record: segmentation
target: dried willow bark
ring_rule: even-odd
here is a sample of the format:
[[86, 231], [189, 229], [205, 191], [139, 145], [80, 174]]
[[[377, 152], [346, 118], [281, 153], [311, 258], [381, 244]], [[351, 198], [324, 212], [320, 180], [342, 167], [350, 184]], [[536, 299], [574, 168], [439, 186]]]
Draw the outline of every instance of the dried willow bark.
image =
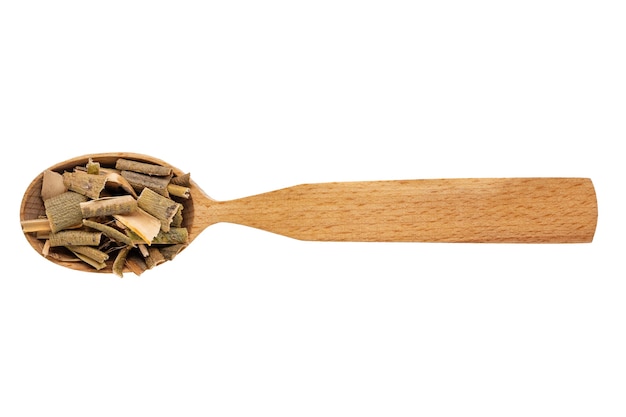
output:
[[155, 237], [152, 241], [152, 244], [162, 245], [163, 244], [183, 244], [187, 243], [188, 237], [188, 232], [186, 228], [171, 228], [169, 232], [160, 231]]
[[51, 229], [50, 221], [46, 218], [41, 219], [23, 220], [20, 222], [22, 227], [22, 231], [25, 233], [38, 232], [49, 232]]
[[151, 269], [166, 261], [166, 260], [158, 248], [154, 247], [150, 247], [148, 250], [150, 254], [146, 257], [144, 259], [149, 270], [150, 269]]
[[126, 256], [125, 265], [134, 273], [139, 276], [148, 269], [146, 264], [144, 258], [138, 255], [131, 253]]
[[[188, 233], [186, 228], [176, 228], [172, 227], [169, 232], [165, 232], [161, 230], [155, 236], [151, 241], [151, 245], [164, 245], [183, 244], [187, 243], [188, 237]], [[129, 231], [128, 234], [134, 244], [139, 244], [144, 241], [141, 236], [133, 231]]]
[[86, 165], [87, 173], [90, 174], [96, 174], [96, 175], [100, 174], [100, 164], [97, 162], [92, 162], [94, 161], [90, 158], [87, 164]]
[[106, 176], [91, 174], [80, 171], [76, 171], [72, 172], [65, 172], [63, 175], [65, 185], [68, 189], [93, 199], [97, 199], [104, 188], [106, 183]]
[[85, 219], [84, 219], [82, 224], [88, 227], [99, 231], [109, 238], [113, 240], [123, 244], [132, 245], [131, 239], [127, 235], [112, 227], [105, 224]]
[[109, 259], [109, 255], [92, 246], [81, 246], [69, 245], [65, 247], [70, 250], [70, 251], [84, 255], [94, 260], [99, 263], [103, 263]]
[[185, 187], [190, 187], [190, 173], [186, 173], [181, 175], [174, 177], [170, 180], [170, 184]]
[[91, 232], [80, 230], [67, 230], [65, 231], [61, 231], [57, 233], [51, 233], [49, 237], [50, 245], [51, 247], [66, 246], [99, 246], [102, 233], [100, 232]]
[[146, 244], [138, 244], [137, 247], [139, 251], [144, 258], [148, 256], [149, 256], [149, 252], [148, 248]]
[[183, 219], [182, 210], [183, 212], [182, 206], [181, 209], [177, 211], [171, 222], [170, 227], [182, 227]]
[[121, 158], [116, 161], [116, 169], [123, 171], [132, 171], [144, 174], [155, 176], [169, 176], [173, 173], [171, 168], [153, 164], [145, 163]]
[[139, 275], [145, 271], [172, 259], [186, 246], [188, 239], [187, 229], [183, 227], [183, 205], [177, 201], [190, 198], [190, 175], [186, 174], [175, 177], [172, 168], [130, 160], [120, 159], [115, 162], [115, 168], [110, 165], [102, 166], [90, 158], [86, 165], [76, 166], [72, 172], [44, 171], [43, 176], [41, 194], [47, 218], [22, 221], [23, 233], [31, 233], [44, 241], [42, 255], [65, 262], [84, 262], [99, 270], [108, 265], [116, 275], [122, 277], [125, 268]]
[[44, 244], [44, 245], [42, 249], [42, 254], [44, 257], [48, 257], [50, 249], [50, 241], [47, 239]]
[[44, 201], [61, 194], [67, 191], [67, 188], [64, 183], [63, 175], [53, 171], [47, 170], [43, 172], [41, 196]]
[[125, 214], [130, 213], [137, 209], [137, 202], [131, 195], [124, 195], [126, 196], [112, 197], [107, 197], [80, 203], [80, 208], [83, 218], [99, 217], [104, 216], [110, 216], [116, 214]]
[[168, 193], [172, 196], [174, 196], [186, 199], [190, 198], [191, 194], [191, 192], [190, 188], [183, 186], [172, 184], [170, 183], [167, 188]]
[[124, 266], [126, 262], [127, 256], [130, 250], [130, 247], [126, 246], [119, 251], [114, 261], [112, 268], [112, 272], [121, 278], [123, 277], [123, 272]]
[[186, 246], [187, 245], [181, 244], [172, 244], [174, 245], [170, 245], [159, 247], [159, 250], [163, 256], [167, 261], [170, 261], [174, 259]]
[[134, 233], [139, 236], [142, 241], [150, 245], [155, 236], [159, 233], [161, 226], [161, 222], [157, 219], [139, 208], [128, 214], [115, 214], [113, 217]]
[[171, 177], [159, 177], [151, 176], [131, 171], [122, 171], [121, 176], [127, 180], [137, 193], [141, 193], [144, 188], [148, 188], [166, 197], [170, 197], [167, 188]]
[[127, 180], [118, 173], [116, 172], [108, 172], [106, 175], [106, 180], [107, 188], [111, 187], [112, 188], [122, 189], [131, 195], [135, 198], [137, 198], [137, 195], [133, 187], [129, 184]]
[[161, 222], [161, 230], [167, 232], [169, 231], [172, 220], [178, 211], [182, 210], [182, 205], [174, 201], [159, 194], [148, 188], [145, 188], [140, 195], [137, 201], [137, 205], [142, 209], [156, 218]]
[[106, 263], [102, 262], [99, 262], [83, 254], [75, 252], [73, 252], [76, 257], [77, 257], [84, 262], [88, 264], [97, 270], [100, 270], [106, 267]]
[[47, 218], [50, 222], [50, 228], [53, 233], [75, 226], [82, 223], [82, 214], [80, 208], [80, 203], [87, 201], [87, 197], [72, 191], [68, 191], [64, 193], [48, 199], [44, 201], [44, 205]]

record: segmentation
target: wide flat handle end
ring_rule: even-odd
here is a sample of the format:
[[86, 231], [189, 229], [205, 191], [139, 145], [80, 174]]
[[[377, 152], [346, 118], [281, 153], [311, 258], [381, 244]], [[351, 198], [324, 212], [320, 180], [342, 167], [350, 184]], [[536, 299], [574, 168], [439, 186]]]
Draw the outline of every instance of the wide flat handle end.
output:
[[594, 187], [589, 178], [478, 178], [474, 179], [449, 179], [305, 184], [224, 203], [221, 220], [250, 226], [302, 240], [329, 241], [378, 241], [506, 243], [584, 243], [593, 241], [597, 220], [597, 203]]

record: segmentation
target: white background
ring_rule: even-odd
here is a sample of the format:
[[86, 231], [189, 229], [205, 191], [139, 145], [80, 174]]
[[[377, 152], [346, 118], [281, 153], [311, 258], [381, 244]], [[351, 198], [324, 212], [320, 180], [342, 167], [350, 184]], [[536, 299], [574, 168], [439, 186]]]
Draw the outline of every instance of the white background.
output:
[[[2, 269], [0, 281], [0, 415], [7, 416], [515, 416], [624, 416], [626, 412], [626, 276], [624, 264], [624, 115], [626, 110], [625, 9], [621, 1], [454, 1], [420, 2], [335, 0], [314, 2], [6, 1], [0, 7], [0, 136], [4, 150]], [[302, 242], [227, 223], [212, 226], [174, 261], [137, 277], [129, 273], [125, 278], [68, 271], [38, 257], [22, 237], [17, 216], [22, 195], [30, 181], [44, 169], [72, 156], [111, 151], [150, 153], [190, 173], [209, 195], [221, 201], [307, 182], [453, 177], [590, 176], [596, 185], [600, 214], [594, 243], [578, 245], [484, 245]]]

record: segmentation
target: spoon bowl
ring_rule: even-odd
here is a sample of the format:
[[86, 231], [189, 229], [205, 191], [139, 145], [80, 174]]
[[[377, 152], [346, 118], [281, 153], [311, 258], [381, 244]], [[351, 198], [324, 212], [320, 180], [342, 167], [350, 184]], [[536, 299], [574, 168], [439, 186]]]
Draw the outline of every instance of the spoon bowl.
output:
[[[90, 159], [94, 162], [99, 162], [102, 167], [114, 167], [117, 159], [124, 158], [147, 163], [159, 165], [171, 168], [175, 176], [184, 175], [183, 171], [157, 158], [137, 153], [119, 152], [115, 153], [102, 153], [78, 156], [51, 166], [48, 170], [58, 172], [71, 171], [77, 166], [84, 166]], [[43, 178], [43, 171], [30, 183], [23, 197], [20, 209], [20, 221], [36, 219], [46, 215], [41, 193]], [[198, 200], [210, 202], [210, 198], [201, 191], [196, 184], [192, 182], [190, 189], [192, 197], [179, 202], [183, 205], [183, 222], [182, 226], [187, 228], [189, 232], [189, 243], [195, 239], [206, 226], [199, 228], [194, 226], [194, 201]], [[48, 260], [61, 266], [79, 271], [101, 273], [112, 273], [112, 260], [108, 261], [105, 268], [98, 270], [82, 262], [70, 261], [53, 257], [47, 257]], [[41, 254], [44, 246], [44, 241], [29, 233], [25, 233], [25, 237], [34, 250]], [[129, 268], [125, 267], [123, 272], [129, 272]]]
[[[587, 243], [593, 240], [597, 222], [597, 199], [592, 181], [587, 178], [530, 178], [476, 178], [341, 182], [304, 184], [228, 201], [217, 201], [210, 198], [192, 179], [189, 186], [190, 198], [178, 201], [183, 205], [183, 225], [188, 231], [187, 247], [206, 227], [219, 222], [227, 222], [251, 227], [301, 240], [332, 241], [481, 243]], [[61, 173], [86, 164], [90, 159], [104, 167], [114, 167], [117, 159], [122, 158], [169, 167], [175, 176], [183, 175], [183, 171], [155, 157], [134, 153], [117, 152], [82, 155], [54, 165], [48, 169]], [[20, 221], [36, 219], [46, 214], [41, 195], [43, 172], [29, 185], [21, 202]], [[88, 272], [111, 273], [113, 260], [108, 260], [105, 268], [97, 270], [84, 263], [48, 257], [51, 262], [75, 270]], [[42, 253], [44, 241], [29, 233], [25, 233], [26, 239], [38, 253]]]

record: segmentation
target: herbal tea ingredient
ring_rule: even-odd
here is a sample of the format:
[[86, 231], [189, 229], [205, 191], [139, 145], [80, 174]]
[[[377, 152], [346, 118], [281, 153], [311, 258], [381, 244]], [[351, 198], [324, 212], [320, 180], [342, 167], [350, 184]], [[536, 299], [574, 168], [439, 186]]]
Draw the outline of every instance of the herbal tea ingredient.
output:
[[22, 221], [23, 233], [31, 233], [46, 241], [42, 255], [60, 259], [81, 261], [98, 270], [110, 267], [112, 272], [122, 278], [125, 267], [137, 275], [162, 263], [172, 259], [187, 245], [187, 229], [183, 227], [183, 204], [175, 199], [183, 200], [190, 198], [189, 174], [175, 176], [171, 168], [122, 158], [118, 159], [113, 166], [103, 166], [90, 158], [85, 166], [77, 166], [71, 171], [62, 172], [44, 171], [41, 192], [46, 217]]

